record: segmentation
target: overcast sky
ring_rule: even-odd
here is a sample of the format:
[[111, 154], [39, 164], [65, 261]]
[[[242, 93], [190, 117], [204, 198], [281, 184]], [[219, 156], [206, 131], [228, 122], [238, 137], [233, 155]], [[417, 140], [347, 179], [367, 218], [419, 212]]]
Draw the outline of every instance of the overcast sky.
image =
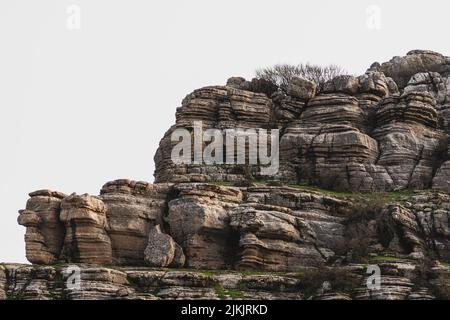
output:
[[445, 36], [449, 29], [449, 2], [440, 0], [416, 1], [342, 1], [182, 0], [176, 1], [120, 0], [0, 0], [0, 141], [1, 145], [0, 180], [0, 262], [25, 262], [24, 228], [17, 225], [17, 211], [25, 206], [29, 191], [46, 188], [67, 192], [97, 194], [105, 182], [119, 178], [153, 181], [153, 159], [159, 140], [174, 121], [175, 109], [189, 92], [202, 86], [224, 84], [229, 77], [239, 75], [250, 79], [257, 68], [278, 63], [292, 63], [339, 64], [353, 74], [361, 74], [375, 61], [382, 62], [417, 48], [434, 50], [450, 55], [450, 43]]

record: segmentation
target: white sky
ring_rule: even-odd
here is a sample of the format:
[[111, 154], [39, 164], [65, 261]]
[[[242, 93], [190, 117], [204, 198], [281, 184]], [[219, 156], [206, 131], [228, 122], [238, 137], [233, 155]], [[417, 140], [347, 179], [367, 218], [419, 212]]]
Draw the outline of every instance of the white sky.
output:
[[[273, 64], [308, 62], [319, 64], [337, 63], [353, 74], [361, 74], [375, 61], [382, 62], [413, 49], [429, 49], [450, 55], [450, 43], [445, 36], [449, 29], [449, 2], [440, 0], [416, 1], [340, 1], [184, 0], [144, 1], [132, 0], [0, 0], [0, 15], [0, 262], [25, 262], [24, 228], [16, 224], [17, 211], [25, 206], [29, 191], [48, 188], [69, 193], [73, 192], [97, 194], [106, 181], [121, 178], [153, 181], [153, 157], [161, 137], [173, 123], [175, 110], [184, 96], [194, 89], [208, 85], [225, 84], [228, 77], [238, 75], [251, 78], [255, 69]], [[69, 30], [66, 25], [68, 6], [74, 4], [81, 8], [81, 30]], [[380, 7], [380, 30], [372, 29], [367, 26], [369, 4]]]

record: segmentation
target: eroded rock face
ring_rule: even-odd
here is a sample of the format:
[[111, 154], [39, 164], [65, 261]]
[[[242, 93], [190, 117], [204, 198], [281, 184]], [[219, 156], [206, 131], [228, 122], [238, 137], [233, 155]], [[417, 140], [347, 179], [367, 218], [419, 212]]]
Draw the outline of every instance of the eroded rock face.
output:
[[[441, 267], [433, 267], [434, 279], [430, 288], [420, 286], [417, 280], [419, 266], [407, 261], [379, 262], [383, 276], [380, 290], [368, 290], [364, 285], [367, 280], [365, 265], [357, 264], [347, 267], [323, 268], [316, 282], [299, 273], [274, 274], [266, 273], [250, 274], [226, 271], [208, 273], [192, 271], [173, 271], [125, 267], [120, 269], [83, 266], [80, 269], [80, 287], [73, 287], [67, 280], [67, 266], [63, 265], [57, 268], [50, 266], [33, 267], [25, 265], [4, 265], [6, 277], [6, 288], [5, 296], [11, 299], [40, 300], [58, 299], [73, 300], [111, 300], [136, 299], [143, 300], [202, 299], [291, 300], [303, 300], [308, 299], [325, 300], [427, 300], [436, 298], [433, 292], [445, 292], [450, 274], [449, 270]], [[341, 283], [332, 280], [338, 275], [353, 280], [343, 287]]]
[[215, 269], [223, 269], [231, 266], [233, 259], [233, 235], [229, 226], [230, 214], [230, 209], [237, 206], [242, 200], [243, 196], [240, 190], [236, 188], [229, 188], [212, 185], [202, 184], [181, 184], [175, 186], [175, 191], [179, 194], [177, 198], [169, 202], [169, 212], [167, 218], [170, 230], [170, 234], [183, 249], [186, 256], [186, 264], [188, 267], [203, 268], [207, 267]]
[[6, 298], [6, 279], [5, 268], [2, 266], [0, 266], [0, 300], [5, 300]]
[[155, 164], [157, 168], [155, 175], [155, 182], [173, 182], [180, 183], [187, 182], [238, 181], [244, 179], [245, 174], [240, 166], [230, 165], [215, 165], [209, 166], [182, 164], [176, 165], [171, 161], [172, 150], [179, 140], [171, 141], [172, 133], [178, 128], [188, 129], [191, 133], [193, 142], [193, 128], [195, 122], [201, 121], [204, 130], [211, 128], [225, 129], [238, 128], [243, 130], [254, 128], [269, 128], [274, 127], [273, 101], [264, 94], [247, 91], [228, 86], [205, 87], [195, 91], [184, 99], [181, 107], [176, 110], [176, 125], [169, 129], [161, 141], [160, 146], [155, 156]]
[[[41, 298], [66, 297], [70, 299], [144, 299], [249, 298], [272, 299], [428, 299], [448, 297], [450, 277], [446, 263], [450, 262], [450, 164], [448, 136], [450, 132], [450, 80], [449, 58], [433, 52], [413, 51], [404, 57], [397, 57], [383, 64], [375, 64], [362, 76], [339, 76], [324, 84], [319, 94], [312, 82], [295, 78], [283, 89], [262, 79], [245, 80], [239, 77], [230, 78], [225, 86], [212, 86], [196, 90], [185, 98], [176, 113], [176, 123], [163, 137], [156, 155], [155, 184], [125, 180], [112, 181], [104, 185], [99, 196], [63, 194], [46, 190], [33, 193], [17, 221], [28, 229], [25, 238], [29, 262], [37, 264], [76, 263], [81, 265], [84, 288], [72, 290], [64, 285], [67, 276], [53, 266], [35, 267], [12, 265], [0, 266], [0, 297]], [[280, 129], [280, 167], [277, 173], [267, 176], [257, 175], [262, 164], [175, 164], [170, 157], [175, 143], [170, 137], [176, 129], [187, 129], [192, 138], [196, 121], [201, 121], [204, 129]], [[383, 276], [382, 288], [376, 292], [366, 287], [368, 264], [379, 264]], [[164, 271], [145, 268], [145, 264], [158, 268], [186, 268], [206, 270], [236, 270], [213, 273]], [[340, 276], [350, 276], [357, 282], [339, 283]], [[236, 157], [236, 150], [225, 150], [224, 156]], [[282, 277], [264, 272], [289, 272]], [[121, 265], [120, 271], [106, 266]], [[311, 283], [313, 276], [320, 280]]]
[[301, 125], [289, 127], [282, 138], [280, 144], [280, 153], [283, 159], [291, 159], [280, 161], [279, 177], [284, 181], [293, 184], [300, 182], [309, 183], [336, 190], [357, 190], [361, 191], [382, 190], [388, 189], [392, 183], [384, 169], [375, 165], [379, 152], [377, 141], [353, 127], [346, 125], [334, 125], [330, 124], [321, 126], [311, 125]]
[[347, 203], [333, 198], [298, 191], [290, 188], [260, 187], [247, 190], [247, 203], [232, 210], [231, 225], [240, 235], [239, 248], [239, 256], [236, 263], [236, 268], [242, 270], [295, 271], [308, 266], [322, 266], [335, 255], [335, 252], [343, 241], [344, 230], [343, 217]]
[[112, 256], [111, 241], [106, 231], [107, 226], [106, 211], [106, 206], [99, 198], [87, 195], [78, 195], [74, 194], [63, 199], [61, 205], [61, 213], [60, 218], [66, 227], [66, 234], [62, 254], [65, 259], [70, 262], [104, 264], [111, 264], [112, 260]]
[[434, 52], [415, 50], [402, 57], [396, 57], [387, 63], [373, 65], [363, 76], [339, 76], [325, 83], [320, 94], [316, 95], [314, 85], [305, 80], [294, 78], [286, 88], [256, 93], [250, 82], [242, 78], [231, 78], [225, 87], [209, 87], [197, 90], [186, 98], [177, 112], [177, 123], [165, 136], [156, 155], [156, 169], [155, 174], [157, 182], [218, 182], [225, 181], [234, 183], [254, 177], [258, 178], [258, 166], [250, 165], [247, 170], [240, 165], [174, 165], [170, 158], [170, 151], [174, 145], [170, 140], [171, 132], [177, 128], [192, 128], [193, 122], [202, 120], [206, 128], [281, 128], [280, 145], [280, 169], [275, 178], [288, 183], [307, 183], [342, 191], [362, 191], [367, 192], [430, 188], [437, 173], [435, 189], [445, 191], [446, 165], [440, 171], [440, 167], [448, 158], [448, 140], [450, 112], [449, 94], [450, 58]]
[[435, 52], [424, 50], [413, 50], [403, 57], [395, 57], [388, 62], [382, 64], [377, 69], [384, 73], [387, 76], [392, 78], [400, 88], [404, 88], [412, 77], [413, 76], [418, 73], [427, 72], [437, 72], [443, 74], [449, 73], [449, 67], [450, 63], [449, 58]]
[[31, 263], [40, 264], [52, 264], [58, 261], [65, 235], [65, 229], [60, 219], [61, 201], [65, 196], [63, 193], [47, 190], [42, 190], [30, 193], [30, 198], [27, 203], [26, 209], [21, 211], [17, 222], [27, 228], [25, 237], [26, 247], [26, 254], [27, 258]]
[[162, 232], [160, 226], [158, 225], [151, 229], [148, 238], [148, 244], [144, 252], [144, 259], [147, 264], [153, 267], [167, 267], [173, 265], [180, 267], [184, 266], [185, 259], [183, 251], [181, 247], [167, 234]]
[[164, 214], [167, 209], [167, 198], [170, 186], [165, 184], [157, 185], [153, 185], [146, 182], [138, 182], [127, 180], [115, 180], [104, 185], [101, 191], [101, 198], [106, 207], [106, 216], [108, 224], [108, 234], [111, 240], [113, 260], [119, 264], [144, 264], [144, 251], [148, 243], [149, 230], [156, 225], [162, 224]]

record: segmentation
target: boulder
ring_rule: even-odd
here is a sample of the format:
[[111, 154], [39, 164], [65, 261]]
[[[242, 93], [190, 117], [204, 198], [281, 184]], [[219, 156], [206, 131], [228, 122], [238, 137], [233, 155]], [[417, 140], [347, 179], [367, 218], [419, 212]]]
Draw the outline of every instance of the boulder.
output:
[[295, 98], [297, 98], [303, 100], [308, 100], [314, 97], [316, 93], [316, 89], [317, 85], [315, 83], [308, 80], [297, 77], [293, 77], [288, 84], [287, 89], [287, 94]]
[[181, 249], [172, 238], [171, 236], [162, 232], [160, 227], [161, 226], [157, 225], [151, 229], [149, 234], [147, 247], [144, 252], [144, 259], [146, 263], [150, 266], [155, 267], [166, 267], [170, 266], [174, 261], [174, 265], [181, 267], [183, 266], [184, 255]]

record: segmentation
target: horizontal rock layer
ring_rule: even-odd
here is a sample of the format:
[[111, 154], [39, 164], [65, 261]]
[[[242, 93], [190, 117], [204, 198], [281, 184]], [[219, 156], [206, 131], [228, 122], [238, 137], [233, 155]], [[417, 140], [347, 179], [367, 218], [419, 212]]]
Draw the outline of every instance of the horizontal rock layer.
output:
[[[364, 273], [366, 269], [362, 264], [343, 268], [336, 268], [337, 272], [330, 269], [323, 269], [318, 272], [272, 274], [268, 273], [211, 272], [187, 271], [171, 271], [146, 268], [106, 268], [81, 266], [79, 270], [79, 284], [74, 286], [66, 271], [71, 267], [66, 265], [33, 267], [26, 265], [6, 264], [2, 267], [6, 276], [0, 279], [0, 288], [5, 287], [4, 295], [0, 299], [47, 300], [98, 300], [137, 299], [141, 300], [204, 299], [218, 300], [223, 299], [267, 300], [303, 300], [307, 299], [322, 300], [380, 300], [427, 300], [436, 298], [429, 288], [418, 286], [414, 277], [417, 266], [406, 262], [396, 263], [381, 263], [383, 277], [381, 289], [372, 291], [366, 290], [363, 284], [366, 279]], [[436, 283], [432, 288], [441, 289], [441, 279], [447, 279], [450, 275], [450, 270], [442, 268], [437, 268], [433, 271], [436, 276]], [[332, 278], [339, 276], [347, 280], [351, 279], [348, 286], [343, 286]]]

